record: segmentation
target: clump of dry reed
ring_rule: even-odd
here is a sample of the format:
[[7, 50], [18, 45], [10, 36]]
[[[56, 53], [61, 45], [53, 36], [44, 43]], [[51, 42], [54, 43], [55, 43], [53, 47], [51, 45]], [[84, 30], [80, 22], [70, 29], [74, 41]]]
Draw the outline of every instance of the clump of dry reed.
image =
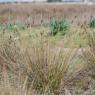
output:
[[57, 51], [54, 46], [51, 45], [48, 40], [44, 39], [41, 33], [40, 39], [37, 41], [35, 42], [39, 42], [37, 44], [33, 43], [30, 44], [32, 44], [31, 48], [25, 49], [24, 49], [20, 46], [16, 45], [16, 42], [11, 42], [10, 44], [8, 40], [7, 43], [6, 43], [0, 46], [0, 85], [0, 95], [59, 95], [61, 91], [61, 86], [63, 85], [64, 81], [64, 79], [68, 78], [68, 70], [74, 53], [71, 53], [71, 51], [66, 53], [64, 53], [61, 49]]

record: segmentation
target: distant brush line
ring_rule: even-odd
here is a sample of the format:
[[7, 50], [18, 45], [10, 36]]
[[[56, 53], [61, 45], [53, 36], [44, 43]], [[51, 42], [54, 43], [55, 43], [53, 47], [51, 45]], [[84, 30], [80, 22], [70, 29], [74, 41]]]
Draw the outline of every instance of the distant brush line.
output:
[[[46, 4], [47, 0], [0, 0], [0, 3], [35, 3], [40, 2], [38, 3], [42, 2], [45, 2]], [[72, 3], [70, 4], [74, 3], [77, 4], [75, 3], [88, 4], [93, 4], [95, 1], [93, 0], [68, 0], [56, 1], [56, 0], [52, 2], [54, 3], [60, 3], [58, 2], [63, 3]], [[52, 3], [51, 1], [50, 3]]]

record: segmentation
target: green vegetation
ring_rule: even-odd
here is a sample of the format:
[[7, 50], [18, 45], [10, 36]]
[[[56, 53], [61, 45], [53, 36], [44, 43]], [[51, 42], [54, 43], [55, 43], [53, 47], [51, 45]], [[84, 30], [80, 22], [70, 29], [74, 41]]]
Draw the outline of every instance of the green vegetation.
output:
[[67, 19], [63, 18], [65, 19], [61, 18], [63, 19], [56, 18], [53, 18], [50, 22], [49, 27], [50, 25], [51, 33], [51, 34], [55, 36], [57, 33], [62, 33], [60, 34], [65, 35], [67, 31], [69, 28], [69, 21], [68, 23]]
[[4, 30], [13, 31], [18, 31], [18, 28], [20, 30], [24, 30], [26, 26], [22, 24], [18, 24], [9, 23], [5, 24], [0, 24], [0, 30]]
[[89, 25], [91, 28], [95, 28], [95, 18], [92, 18], [89, 24]]

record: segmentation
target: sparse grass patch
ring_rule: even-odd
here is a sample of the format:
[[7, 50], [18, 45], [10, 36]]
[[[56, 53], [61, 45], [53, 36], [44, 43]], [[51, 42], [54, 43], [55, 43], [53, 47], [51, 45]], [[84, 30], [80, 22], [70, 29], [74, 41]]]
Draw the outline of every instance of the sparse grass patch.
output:
[[93, 73], [95, 69], [95, 32], [87, 32], [88, 42], [89, 45], [88, 50], [87, 50], [83, 52], [84, 56], [84, 58], [87, 64], [87, 68], [91, 70], [92, 72]]

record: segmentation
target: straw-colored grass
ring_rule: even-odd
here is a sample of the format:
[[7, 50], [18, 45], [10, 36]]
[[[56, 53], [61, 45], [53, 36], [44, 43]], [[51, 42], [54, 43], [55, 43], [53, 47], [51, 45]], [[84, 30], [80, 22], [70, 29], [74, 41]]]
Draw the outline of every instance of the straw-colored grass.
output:
[[[53, 45], [49, 43], [48, 39], [43, 38], [42, 33], [38, 41], [35, 41], [39, 44], [31, 43], [32, 44], [31, 48], [25, 49], [24, 49], [19, 45], [21, 44], [17, 45], [17, 43], [13, 41], [13, 42], [6, 41], [6, 43], [2, 44], [0, 48], [0, 55], [1, 73], [1, 81], [0, 79], [1, 85], [0, 84], [1, 90], [1, 95], [32, 95], [28, 93], [32, 93], [33, 95], [45, 94], [44, 95], [48, 94], [53, 95], [59, 95], [61, 91], [61, 85], [63, 84], [64, 80], [65, 79], [69, 77], [68, 74], [69, 66], [71, 65], [74, 54], [74, 52], [69, 51], [65, 53], [61, 49], [58, 51], [54, 51], [56, 50], [54, 46]], [[35, 94], [33, 94], [34, 92]]]

